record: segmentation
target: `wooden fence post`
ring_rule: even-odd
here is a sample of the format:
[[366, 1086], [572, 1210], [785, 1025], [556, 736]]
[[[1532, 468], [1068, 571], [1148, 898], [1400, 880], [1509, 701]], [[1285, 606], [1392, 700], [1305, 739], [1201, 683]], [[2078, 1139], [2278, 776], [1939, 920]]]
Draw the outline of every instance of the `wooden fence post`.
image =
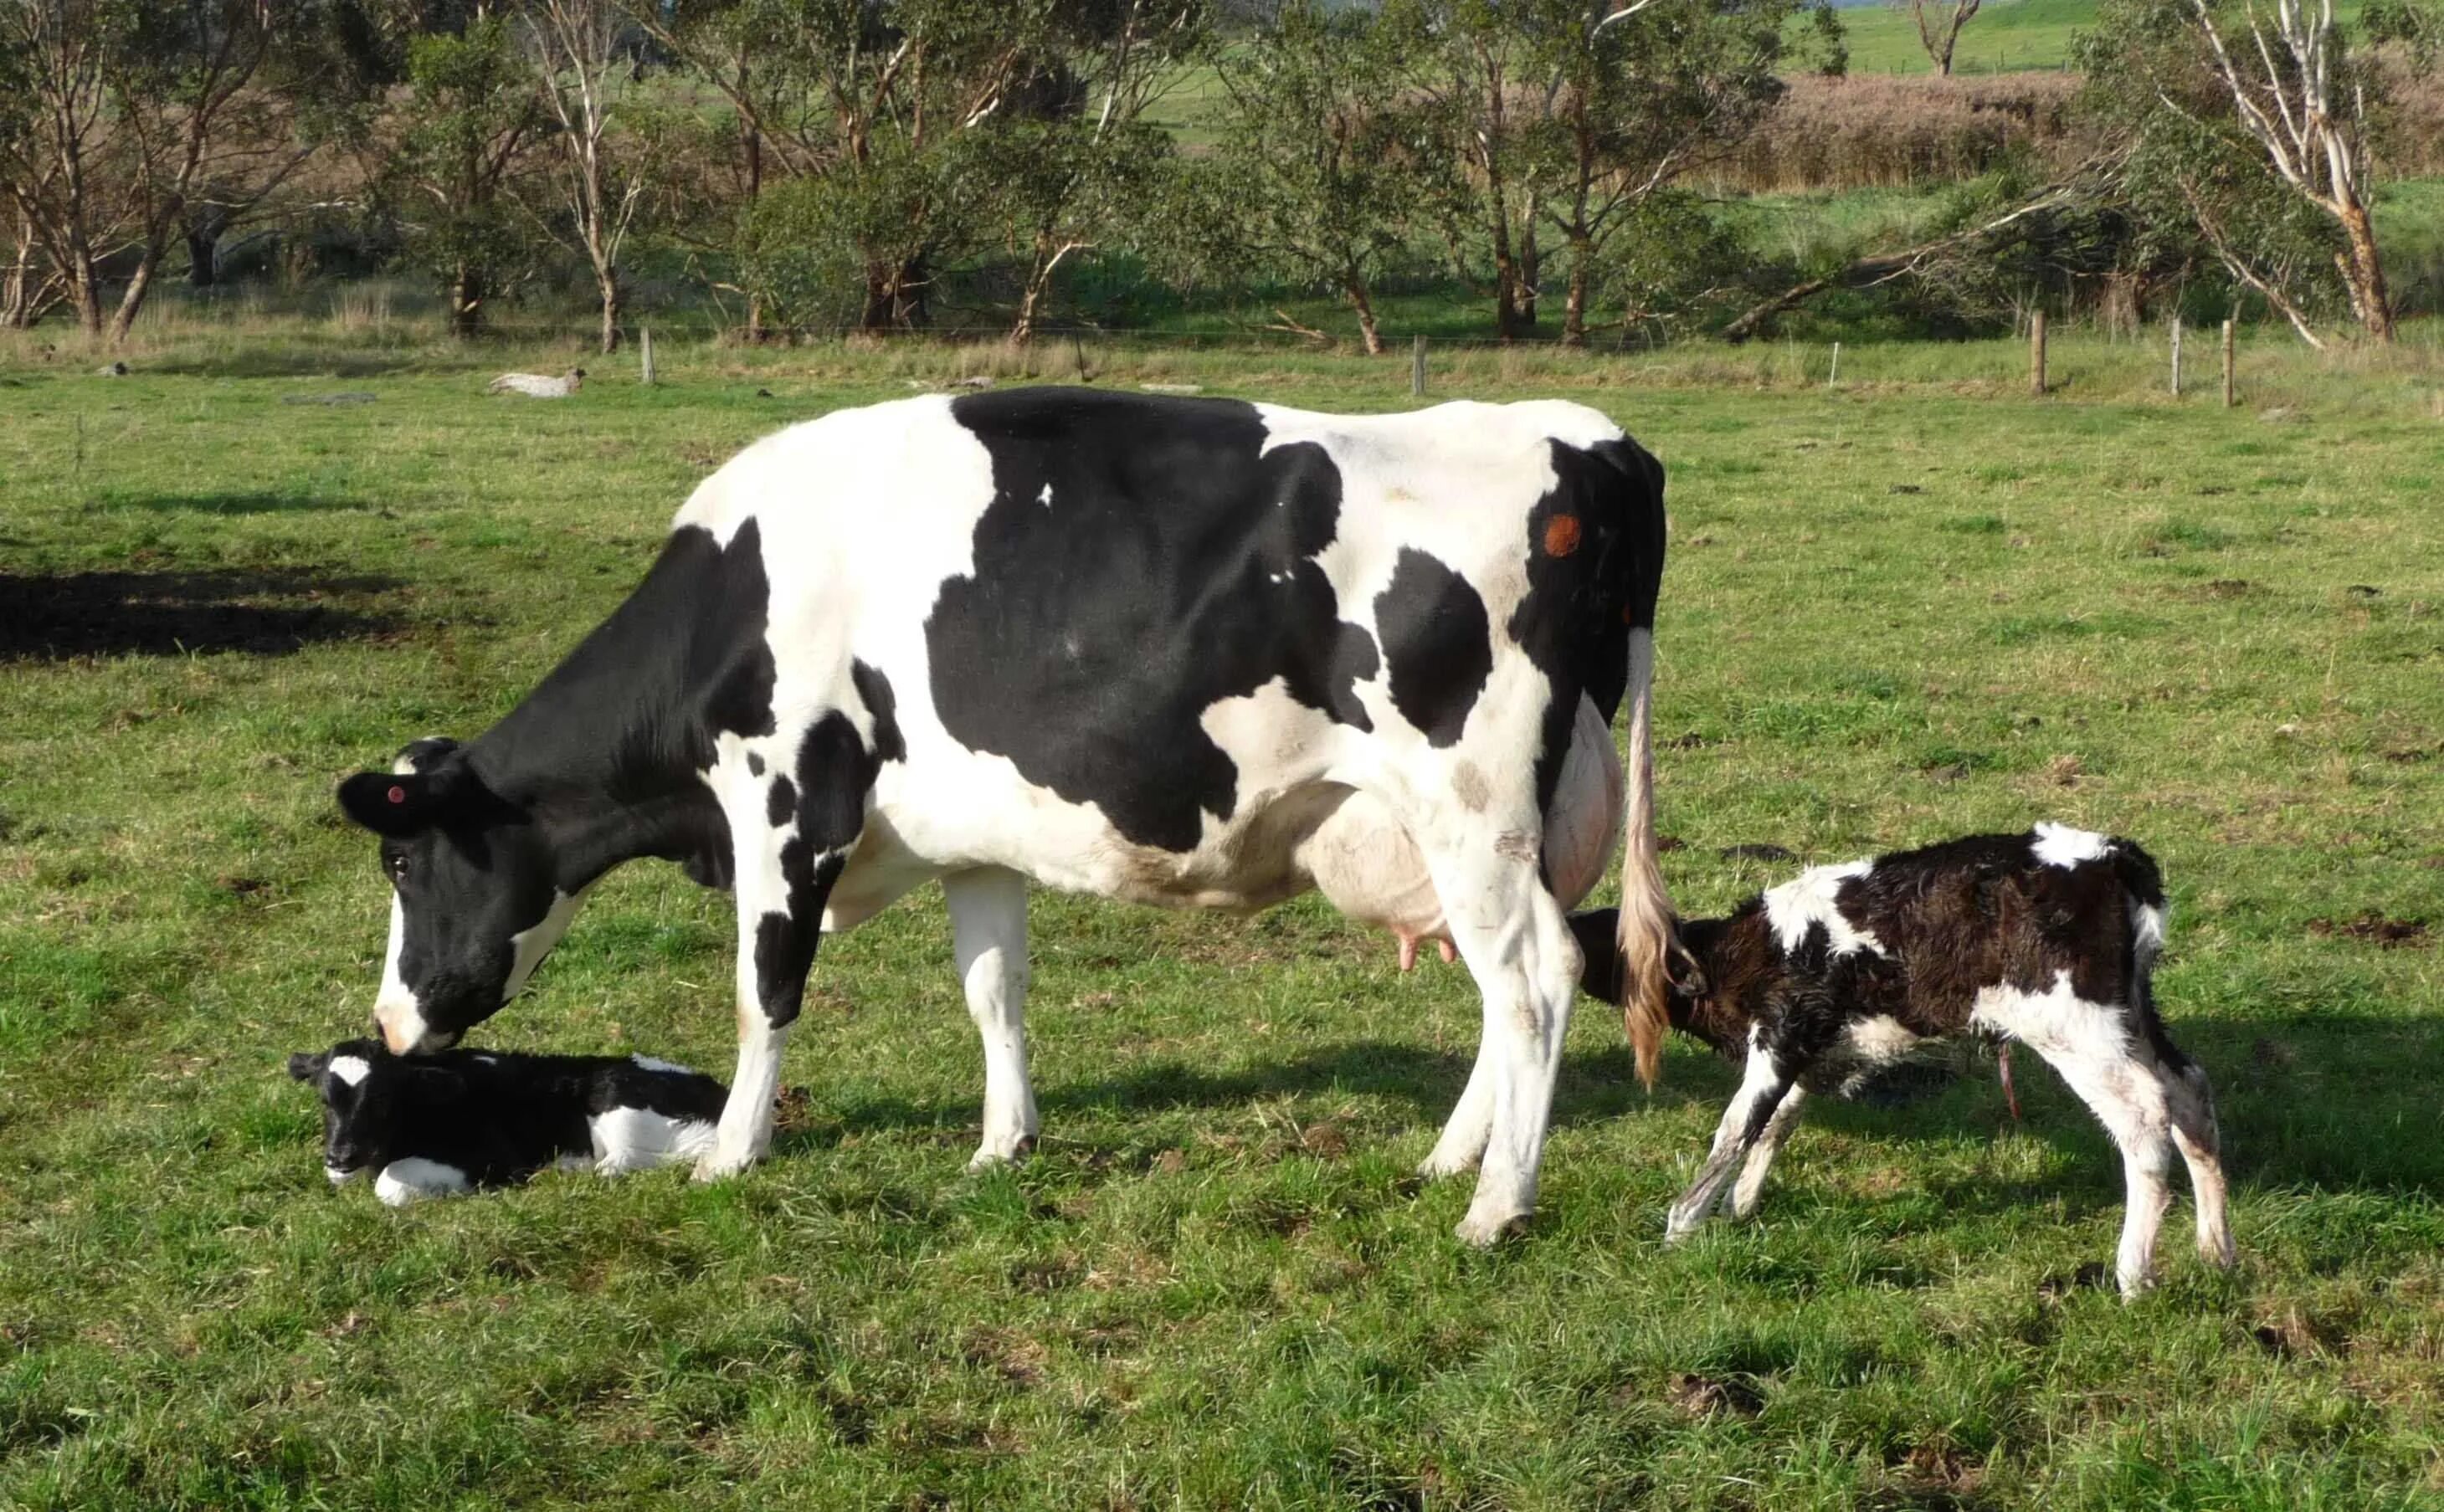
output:
[[1423, 396], [1427, 390], [1427, 337], [1419, 333], [1413, 338], [1411, 383], [1413, 396]]
[[2233, 320], [2226, 319], [2222, 328], [2222, 357], [2223, 406], [2228, 409], [2236, 406], [2235, 367], [2235, 328]]
[[650, 327], [641, 327], [639, 335], [640, 368], [640, 382], [649, 386], [656, 382], [656, 372], [653, 341]]
[[2047, 391], [2046, 317], [2041, 309], [2032, 312], [2030, 327], [2030, 392], [2032, 396], [2044, 397]]
[[2170, 358], [2171, 361], [2170, 391], [2174, 397], [2178, 398], [2181, 393], [2182, 322], [2180, 316], [2176, 314], [2171, 317], [2170, 333]]

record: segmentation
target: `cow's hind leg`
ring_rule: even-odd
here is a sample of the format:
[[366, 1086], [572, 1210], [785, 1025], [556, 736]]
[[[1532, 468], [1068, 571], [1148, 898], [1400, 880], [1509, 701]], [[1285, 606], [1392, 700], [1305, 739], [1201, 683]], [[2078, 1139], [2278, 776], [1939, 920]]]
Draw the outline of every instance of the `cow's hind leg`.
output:
[[1478, 1186], [1458, 1234], [1468, 1244], [1490, 1245], [1525, 1220], [1532, 1210], [1554, 1084], [1581, 966], [1580, 953], [1560, 906], [1538, 874], [1539, 840], [1531, 828], [1501, 830], [1482, 822], [1414, 825], [1411, 833], [1437, 837], [1424, 849], [1454, 940], [1483, 996], [1483, 1030], [1478, 1067], [1436, 1153], [1456, 1152], [1474, 1142], [1478, 1117], [1486, 1124]]
[[833, 711], [816, 720], [804, 735], [793, 769], [731, 783], [724, 801], [732, 834], [739, 931], [736, 981], [740, 1045], [737, 1067], [712, 1148], [696, 1164], [699, 1180], [735, 1173], [762, 1156], [770, 1142], [784, 1047], [801, 1008], [805, 980], [818, 949], [826, 901], [861, 832], [875, 762], [848, 718]]
[[955, 957], [969, 1009], [982, 1039], [986, 1071], [982, 1141], [969, 1167], [974, 1171], [1018, 1159], [1033, 1150], [1040, 1125], [1029, 1080], [1023, 1009], [1029, 980], [1027, 936], [1028, 903], [1025, 878], [1002, 868], [982, 868], [947, 876], [943, 884], [953, 925]]

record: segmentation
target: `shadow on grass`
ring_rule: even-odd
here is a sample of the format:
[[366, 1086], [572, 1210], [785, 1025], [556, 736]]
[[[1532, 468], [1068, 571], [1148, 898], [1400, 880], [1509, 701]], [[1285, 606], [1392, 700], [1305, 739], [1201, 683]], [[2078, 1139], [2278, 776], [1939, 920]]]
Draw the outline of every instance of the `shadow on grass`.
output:
[[[2435, 1194], [2444, 1191], [2444, 1139], [2435, 1134], [2435, 1089], [2444, 1082], [2444, 1040], [2433, 1019], [2305, 1014], [2258, 1020], [2183, 1020], [2176, 1035], [2213, 1079], [2229, 1174], [2238, 1186]], [[1141, 1064], [1102, 1079], [1038, 1087], [1039, 1100], [1048, 1127], [1071, 1112], [1158, 1112], [1236, 1106], [1279, 1097], [1334, 1093], [1391, 1098], [1415, 1107], [1420, 1127], [1437, 1127], [1458, 1099], [1473, 1058], [1403, 1043], [1358, 1041], [1319, 1047], [1272, 1061], [1222, 1072], [1178, 1060]], [[1863, 1139], [1895, 1141], [1899, 1157], [1908, 1143], [2012, 1128], [1990, 1058], [1961, 1057], [1959, 1075], [1922, 1078], [1916, 1095], [1879, 1103], [1811, 1098], [1805, 1123]], [[1688, 1105], [1718, 1109], [1737, 1083], [1735, 1068], [1677, 1063], [1652, 1095], [1638, 1086], [1626, 1046], [1565, 1059], [1555, 1098], [1552, 1126], [1565, 1128]], [[2120, 1190], [2121, 1169], [2100, 1124], [2040, 1060], [2024, 1050], [2018, 1059], [2023, 1134], [2080, 1153], [2101, 1189]], [[973, 1100], [930, 1103], [886, 1097], [859, 1099], [829, 1128], [783, 1136], [785, 1151], [827, 1147], [845, 1133], [912, 1129], [972, 1130], [980, 1114]], [[1953, 1192], [1951, 1198], [1985, 1209], [2059, 1195], [2057, 1183], [2034, 1181], [1995, 1183], [1996, 1191]]]
[[318, 642], [376, 638], [398, 632], [397, 620], [370, 610], [365, 601], [399, 586], [395, 579], [317, 566], [157, 572], [96, 572], [51, 575], [0, 575], [0, 662], [227, 651], [283, 655]]
[[254, 490], [186, 494], [112, 495], [104, 501], [106, 507], [137, 509], [161, 513], [190, 513], [225, 516], [291, 513], [361, 511], [376, 507], [370, 502], [347, 497], [326, 497]]
[[[239, 351], [164, 359], [146, 365], [146, 372], [176, 376], [239, 378], [365, 378], [432, 371], [434, 355], [430, 349], [404, 347], [394, 351], [364, 347], [342, 349], [271, 342], [251, 342]], [[276, 402], [275, 395], [264, 395], [267, 405]]]

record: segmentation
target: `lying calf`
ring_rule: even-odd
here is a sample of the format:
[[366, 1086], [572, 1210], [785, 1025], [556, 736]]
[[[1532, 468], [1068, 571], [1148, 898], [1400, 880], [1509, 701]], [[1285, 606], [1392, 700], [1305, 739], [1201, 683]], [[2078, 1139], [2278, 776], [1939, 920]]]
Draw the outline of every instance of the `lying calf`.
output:
[[614, 1173], [695, 1158], [710, 1149], [728, 1090], [710, 1076], [643, 1057], [573, 1057], [457, 1051], [415, 1058], [395, 1057], [374, 1039], [347, 1041], [320, 1055], [294, 1054], [287, 1063], [292, 1079], [316, 1082], [324, 1101], [326, 1173], [335, 1184], [374, 1170], [380, 1200], [396, 1207], [425, 1197], [514, 1183], [552, 1165]]
[[[1847, 1091], [1927, 1041], [1968, 1031], [2023, 1042], [2051, 1063], [2105, 1125], [2123, 1153], [2128, 1200], [2116, 1273], [2125, 1297], [2148, 1285], [2175, 1149], [2187, 1165], [2195, 1199], [2199, 1253], [2213, 1264], [2232, 1263], [2218, 1134], [2207, 1075], [2166, 1036], [2149, 985], [2163, 938], [2164, 898], [2157, 865], [2137, 843], [2048, 823], [2024, 835], [1972, 837], [1876, 859], [1813, 869], [1744, 903], [1727, 918], [1682, 922], [1679, 938], [1694, 965], [1669, 1004], [1673, 1024], [1746, 1061], [1746, 1072], [1697, 1177], [1670, 1211], [1668, 1237], [1682, 1239], [1712, 1212], [1736, 1168], [1731, 1211], [1748, 1216], [1807, 1092]], [[1573, 916], [1588, 963], [1585, 989], [1611, 1002], [1620, 996], [1613, 920], [1607, 911]]]

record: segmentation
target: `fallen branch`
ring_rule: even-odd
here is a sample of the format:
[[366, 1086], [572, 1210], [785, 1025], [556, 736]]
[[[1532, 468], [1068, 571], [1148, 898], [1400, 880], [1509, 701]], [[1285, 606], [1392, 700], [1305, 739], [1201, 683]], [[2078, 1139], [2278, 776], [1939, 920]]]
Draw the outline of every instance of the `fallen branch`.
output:
[[2011, 211], [1981, 224], [1926, 243], [1858, 258], [1835, 273], [1805, 281], [1746, 310], [1719, 332], [1721, 340], [1737, 345], [1753, 336], [1768, 320], [1832, 287], [1871, 287], [1917, 272], [1929, 259], [1989, 235], [2024, 217], [2061, 204], [2070, 196], [2071, 181], [2053, 184]]

